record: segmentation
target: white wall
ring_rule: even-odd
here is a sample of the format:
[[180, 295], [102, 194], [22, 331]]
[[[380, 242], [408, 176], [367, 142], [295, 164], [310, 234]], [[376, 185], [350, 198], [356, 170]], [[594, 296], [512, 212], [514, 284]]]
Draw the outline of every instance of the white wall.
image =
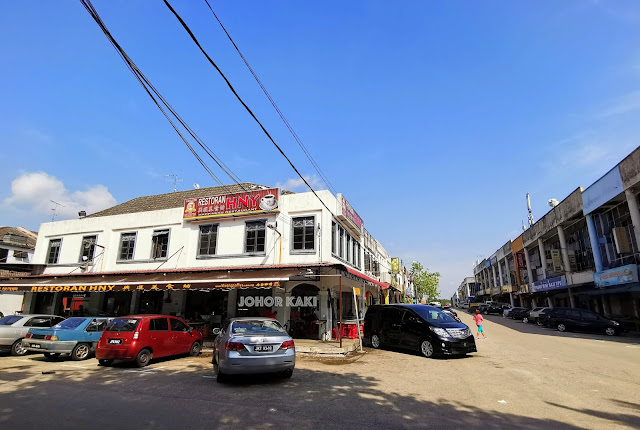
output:
[[[28, 250], [23, 248], [17, 247], [3, 243], [1, 243], [0, 248], [8, 250], [7, 259], [0, 262], [0, 269], [2, 266], [2, 264], [30, 264], [33, 259], [34, 250]], [[27, 259], [18, 259], [14, 257], [14, 251], [23, 252], [27, 252]]]
[[16, 312], [21, 310], [24, 296], [24, 293], [8, 292], [0, 292], [0, 310], [5, 316], [12, 315]]

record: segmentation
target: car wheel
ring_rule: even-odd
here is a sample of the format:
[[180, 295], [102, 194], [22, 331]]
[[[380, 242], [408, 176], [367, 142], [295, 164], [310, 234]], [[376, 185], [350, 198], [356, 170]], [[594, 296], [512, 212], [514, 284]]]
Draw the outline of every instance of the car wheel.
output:
[[434, 348], [432, 343], [431, 342], [427, 340], [423, 340], [420, 345], [420, 350], [424, 357], [430, 358], [434, 356]]
[[293, 369], [287, 369], [281, 373], [281, 376], [286, 379], [292, 378], [291, 377], [293, 373]]
[[376, 349], [380, 348], [381, 344], [381, 342], [378, 334], [373, 334], [370, 339], [370, 343], [372, 347]]
[[228, 381], [228, 375], [227, 375], [223, 373], [218, 369], [217, 376], [216, 374], [216, 379], [218, 383], [224, 383]]
[[560, 323], [558, 324], [557, 325], [557, 330], [561, 332], [565, 332], [566, 330], [566, 326], [564, 324]]
[[190, 349], [189, 354], [192, 357], [198, 356], [200, 354], [201, 346], [200, 342], [197, 341], [193, 343]]
[[528, 317], [523, 317], [522, 322], [524, 323], [528, 323], [529, 321]]
[[88, 358], [90, 353], [90, 349], [89, 345], [82, 343], [78, 343], [74, 348], [71, 354], [71, 359], [74, 361], [79, 361], [84, 360]]
[[151, 352], [147, 349], [142, 349], [138, 354], [135, 360], [136, 365], [139, 367], [144, 367], [148, 365], [150, 361], [152, 356]]
[[18, 340], [14, 342], [11, 348], [11, 355], [16, 356], [22, 356], [26, 355], [28, 351], [26, 349], [23, 345], [22, 343], [22, 339], [18, 339]]
[[536, 323], [538, 326], [544, 326], [544, 324], [539, 320], [537, 320]]
[[44, 355], [45, 359], [50, 360], [56, 359], [62, 354], [58, 353], [53, 353], [45, 352]]
[[607, 327], [605, 330], [605, 334], [609, 336], [612, 336], [616, 334], [615, 331], [615, 329], [611, 327]]
[[100, 367], [101, 366], [110, 366], [113, 362], [115, 360], [109, 359], [100, 359], [99, 361], [98, 359]]

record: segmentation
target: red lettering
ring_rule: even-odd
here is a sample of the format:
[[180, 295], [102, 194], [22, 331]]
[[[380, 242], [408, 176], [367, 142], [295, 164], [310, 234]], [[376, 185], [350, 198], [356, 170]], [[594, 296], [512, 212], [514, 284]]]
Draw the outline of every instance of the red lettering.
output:
[[248, 207], [248, 204], [249, 196], [245, 195], [244, 197], [239, 197], [237, 198], [238, 202], [238, 208], [240, 208], [242, 203], [245, 207]]
[[232, 199], [227, 199], [226, 204], [226, 208], [227, 210], [231, 209], [235, 209], [236, 205], [236, 199], [234, 198], [230, 198]]

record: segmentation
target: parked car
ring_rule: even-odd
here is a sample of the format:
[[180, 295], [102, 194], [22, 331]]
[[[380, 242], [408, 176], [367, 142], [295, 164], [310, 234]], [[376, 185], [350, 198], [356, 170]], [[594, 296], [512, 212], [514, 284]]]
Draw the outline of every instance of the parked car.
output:
[[524, 315], [522, 319], [523, 323], [536, 323], [540, 314], [545, 310], [550, 308], [544, 307], [536, 307], [531, 310], [527, 315]]
[[554, 328], [562, 332], [569, 330], [593, 332], [605, 334], [609, 336], [618, 335], [622, 333], [623, 329], [619, 322], [591, 311], [582, 309], [568, 308], [554, 308], [549, 311], [548, 317], [547, 326]]
[[176, 317], [163, 315], [136, 315], [116, 318], [108, 324], [96, 347], [96, 357], [101, 365], [111, 365], [114, 360], [134, 361], [138, 367], [143, 367], [149, 364], [152, 358], [157, 358], [183, 354], [194, 356], [199, 355], [202, 345], [202, 335], [191, 327], [181, 319]]
[[515, 309], [517, 308], [515, 307], [509, 307], [504, 309], [502, 314], [503, 318], [506, 318], [510, 316], [510, 312]]
[[476, 351], [475, 340], [467, 325], [457, 321], [438, 308], [426, 305], [373, 305], [368, 308], [365, 316], [364, 329], [364, 337], [373, 348], [378, 348], [384, 345], [404, 348], [419, 351], [426, 357], [432, 357], [436, 355], [448, 355], [457, 354], [462, 355]]
[[264, 317], [247, 317], [245, 318], [232, 318], [225, 325], [214, 342], [212, 362], [218, 382], [225, 382], [230, 375], [264, 373], [281, 373], [284, 378], [291, 378], [295, 365], [295, 345], [293, 340], [276, 319]]
[[62, 354], [69, 354], [72, 360], [76, 361], [87, 359], [94, 352], [102, 334], [110, 319], [99, 317], [71, 317], [57, 324], [51, 328], [31, 328], [23, 341], [23, 347], [32, 352], [39, 352], [44, 354], [45, 358], [50, 359], [59, 357]]
[[503, 303], [493, 302], [494, 303], [489, 303], [483, 306], [481, 310], [482, 313], [486, 315], [489, 314], [498, 314], [498, 315], [503, 313], [504, 309], [512, 307], [511, 306]]
[[517, 307], [512, 309], [509, 313], [509, 317], [516, 320], [521, 320], [526, 316], [527, 316], [531, 309], [522, 307]]
[[22, 356], [28, 353], [23, 346], [22, 342], [24, 337], [32, 327], [50, 327], [64, 320], [64, 318], [55, 315], [35, 314], [28, 314], [24, 315], [11, 315], [0, 319], [0, 351], [10, 351], [13, 356]]
[[463, 302], [461, 302], [458, 307], [461, 309], [468, 309], [469, 307], [469, 302], [467, 301]]

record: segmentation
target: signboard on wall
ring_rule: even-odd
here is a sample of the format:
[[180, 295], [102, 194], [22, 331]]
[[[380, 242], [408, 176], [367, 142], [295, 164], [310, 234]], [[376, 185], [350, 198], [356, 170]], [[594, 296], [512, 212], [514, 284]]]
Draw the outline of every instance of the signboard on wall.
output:
[[562, 276], [558, 277], [549, 278], [539, 281], [533, 283], [530, 288], [530, 292], [534, 293], [564, 288], [567, 286], [566, 277]]
[[551, 250], [552, 263], [554, 272], [559, 272], [563, 270], [563, 267], [561, 254], [560, 250], [554, 249]]
[[75, 293], [84, 292], [88, 293], [97, 292], [134, 291], [184, 291], [208, 289], [256, 288], [266, 288], [281, 287], [281, 281], [264, 281], [256, 282], [252, 281], [228, 282], [211, 282], [189, 283], [180, 282], [174, 283], [134, 284], [114, 284], [92, 285], [27, 285], [0, 287], [0, 291], [17, 291], [40, 292], [70, 292]]
[[363, 229], [363, 221], [362, 219], [353, 208], [343, 195], [339, 193], [337, 197], [339, 205], [339, 212], [337, 216], [342, 220], [350, 224], [357, 234], [360, 235]]
[[594, 276], [594, 284], [599, 287], [604, 287], [629, 283], [638, 282], [638, 267], [634, 264], [624, 266], [595, 273]]
[[391, 261], [391, 266], [392, 274], [399, 274], [400, 272], [400, 262], [399, 258], [392, 258]]
[[273, 212], [278, 211], [279, 201], [279, 188], [269, 188], [255, 191], [185, 199], [184, 206], [183, 220], [189, 220], [215, 217], [245, 215], [264, 212]]

